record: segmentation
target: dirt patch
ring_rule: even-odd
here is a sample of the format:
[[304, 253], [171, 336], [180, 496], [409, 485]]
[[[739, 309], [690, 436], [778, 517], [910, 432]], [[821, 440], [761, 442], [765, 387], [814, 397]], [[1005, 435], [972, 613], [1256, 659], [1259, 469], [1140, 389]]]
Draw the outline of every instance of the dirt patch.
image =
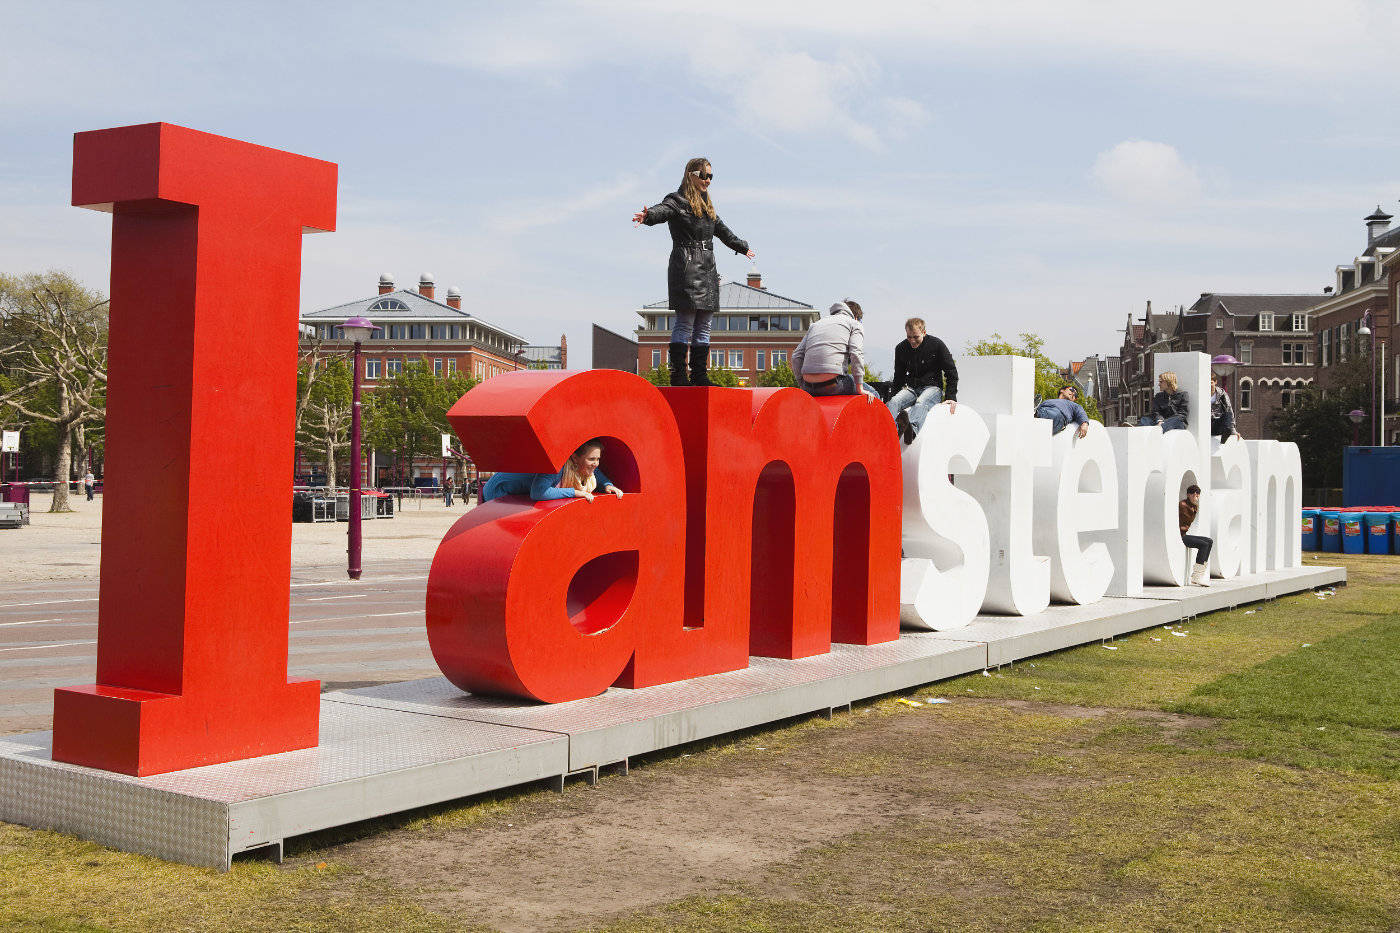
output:
[[328, 858], [410, 892], [417, 904], [507, 931], [584, 927], [694, 894], [746, 891], [791, 897], [791, 872], [784, 868], [806, 850], [833, 845], [868, 832], [916, 831], [962, 839], [1015, 831], [1028, 808], [1071, 787], [1092, 784], [1090, 776], [1031, 766], [1048, 755], [1072, 754], [1085, 740], [1118, 723], [1146, 720], [1165, 726], [1190, 717], [1073, 707], [1048, 708], [1021, 702], [974, 701], [951, 707], [901, 708], [889, 701], [830, 723], [816, 720], [747, 736], [711, 748], [636, 761], [629, 777], [607, 777], [596, 787], [574, 782], [562, 796], [547, 792], [524, 794], [469, 825], [441, 828], [430, 824], [391, 830], [301, 859]]

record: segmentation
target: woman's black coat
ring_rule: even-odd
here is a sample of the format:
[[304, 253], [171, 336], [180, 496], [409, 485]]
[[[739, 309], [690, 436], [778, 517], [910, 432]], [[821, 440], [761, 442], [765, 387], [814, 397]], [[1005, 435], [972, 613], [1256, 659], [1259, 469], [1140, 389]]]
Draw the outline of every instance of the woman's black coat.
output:
[[665, 196], [662, 202], [648, 208], [643, 223], [649, 226], [667, 222], [673, 244], [668, 265], [668, 303], [671, 310], [712, 312], [719, 309], [719, 279], [711, 240], [715, 236], [739, 255], [749, 252], [749, 245], [733, 233], [718, 217], [695, 216], [682, 193], [674, 192]]

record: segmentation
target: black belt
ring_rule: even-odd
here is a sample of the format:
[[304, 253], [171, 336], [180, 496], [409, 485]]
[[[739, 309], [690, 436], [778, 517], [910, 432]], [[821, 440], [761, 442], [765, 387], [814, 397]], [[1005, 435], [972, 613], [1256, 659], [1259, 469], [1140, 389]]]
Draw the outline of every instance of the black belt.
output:
[[706, 240], [704, 241], [696, 241], [680, 242], [672, 244], [677, 248], [685, 249], [692, 248], [697, 248], [713, 250], [713, 240]]

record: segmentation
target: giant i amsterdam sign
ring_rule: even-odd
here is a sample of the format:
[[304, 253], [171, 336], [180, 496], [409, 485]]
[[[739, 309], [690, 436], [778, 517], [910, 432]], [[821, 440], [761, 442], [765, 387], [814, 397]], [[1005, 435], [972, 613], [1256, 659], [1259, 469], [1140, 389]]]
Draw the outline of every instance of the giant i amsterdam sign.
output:
[[[463, 396], [448, 417], [481, 470], [552, 471], [585, 439], [603, 437], [607, 470], [626, 496], [533, 503], [506, 498], [476, 508], [455, 524], [436, 550], [427, 586], [427, 635], [442, 673], [462, 690], [559, 704], [615, 687], [642, 688], [745, 668], [751, 656], [797, 659], [824, 654], [836, 643], [871, 645], [897, 640], [902, 628], [954, 630], [981, 614], [1034, 615], [1049, 605], [1142, 594], [1144, 582], [1181, 585], [1188, 571], [1175, 508], [1190, 482], [1204, 488], [1198, 530], [1216, 538], [1211, 567], [1217, 577], [1299, 566], [1300, 463], [1295, 445], [1263, 441], [1217, 445], [1206, 435], [1207, 359], [1190, 353], [1158, 355], [1156, 368], [1176, 371], [1193, 404], [1190, 431], [1092, 426], [1082, 440], [1032, 416], [1032, 361], [1011, 356], [964, 359], [958, 410], [937, 409], [914, 444], [902, 449], [887, 410], [861, 397], [814, 399], [795, 389], [660, 388], [620, 371], [522, 372], [497, 376]], [[198, 471], [238, 450], [244, 491], [254, 500], [283, 501], [291, 472], [301, 234], [335, 227], [336, 167], [329, 163], [162, 123], [77, 134], [72, 201], [113, 214], [107, 465], [96, 683], [55, 691], [53, 760], [141, 776], [315, 746], [320, 684], [287, 678], [290, 523], [281, 509], [203, 508]]]

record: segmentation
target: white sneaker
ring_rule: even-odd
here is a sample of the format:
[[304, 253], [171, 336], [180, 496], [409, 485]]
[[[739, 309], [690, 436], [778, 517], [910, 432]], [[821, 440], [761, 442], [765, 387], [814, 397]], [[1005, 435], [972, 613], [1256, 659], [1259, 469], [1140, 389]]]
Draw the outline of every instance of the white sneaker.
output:
[[1194, 585], [1205, 587], [1210, 586], [1208, 565], [1204, 564], [1195, 564], [1190, 577], [1190, 583]]

